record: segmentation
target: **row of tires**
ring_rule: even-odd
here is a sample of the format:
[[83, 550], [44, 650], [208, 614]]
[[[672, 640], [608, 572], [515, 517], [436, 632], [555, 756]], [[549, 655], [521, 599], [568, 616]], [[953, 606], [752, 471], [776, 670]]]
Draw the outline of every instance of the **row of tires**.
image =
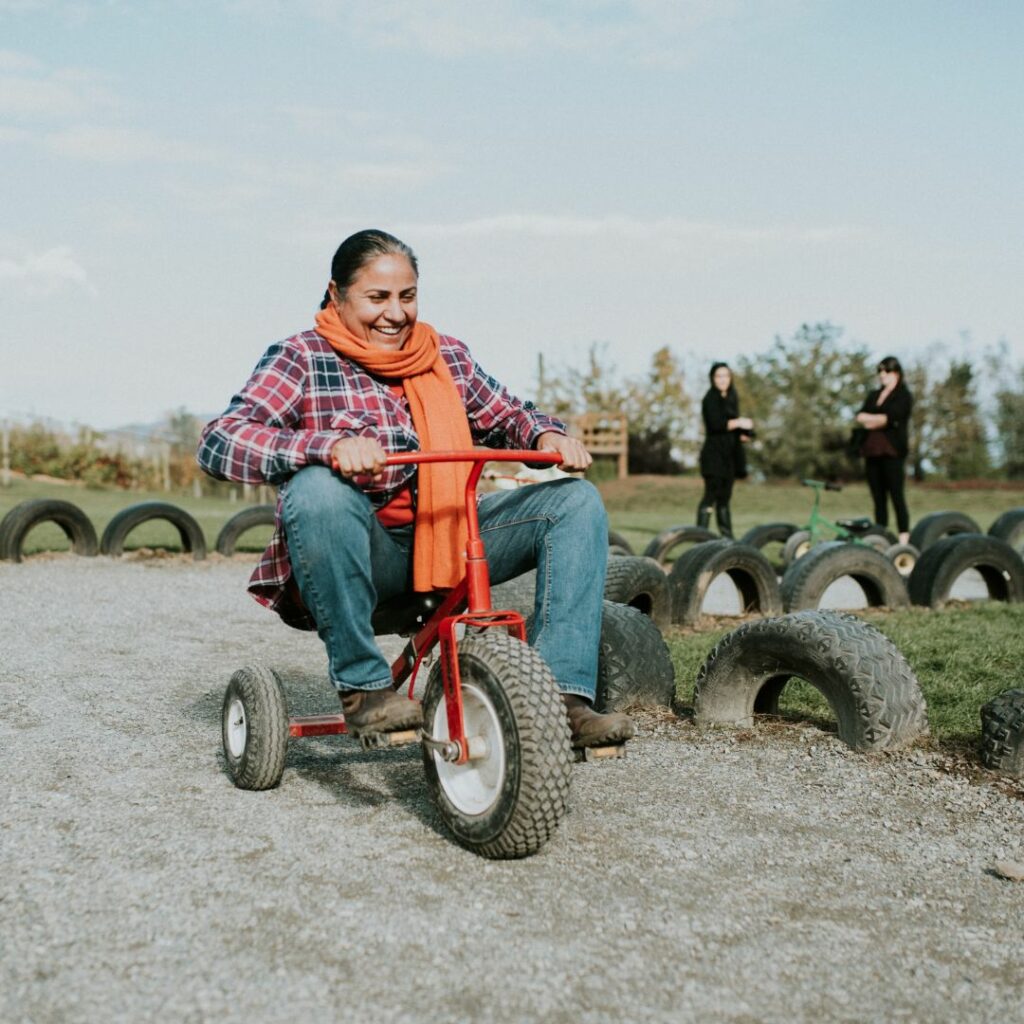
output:
[[[114, 515], [99, 538], [89, 517], [73, 503], [56, 499], [33, 499], [21, 503], [12, 508], [0, 522], [0, 560], [21, 561], [25, 539], [31, 530], [44, 523], [53, 523], [62, 529], [76, 554], [87, 557], [102, 554], [115, 557], [123, 554], [128, 536], [142, 524], [157, 520], [167, 522], [175, 528], [179, 536], [182, 550], [197, 560], [204, 559], [208, 551], [201, 526], [191, 514], [174, 504], [158, 501], [146, 501], [129, 506]], [[228, 519], [220, 531], [215, 545], [217, 552], [223, 555], [232, 555], [242, 534], [255, 527], [273, 525], [275, 520], [274, 505], [260, 505], [244, 509]]]
[[787, 568], [780, 583], [774, 567], [760, 550], [748, 544], [721, 539], [702, 542], [683, 552], [672, 564], [668, 573], [651, 557], [621, 556], [609, 558], [604, 598], [640, 608], [662, 629], [670, 623], [691, 627], [700, 619], [709, 590], [717, 578], [726, 574], [736, 589], [742, 614], [776, 615], [783, 612], [817, 609], [830, 585], [847, 576], [858, 584], [869, 607], [903, 608], [911, 604], [938, 609], [950, 600], [955, 582], [968, 570], [975, 570], [984, 582], [989, 599], [1007, 602], [1024, 601], [1024, 558], [1006, 542], [988, 535], [959, 533], [933, 543], [920, 555], [906, 580], [888, 557], [869, 546], [845, 542], [828, 542], [817, 545]]

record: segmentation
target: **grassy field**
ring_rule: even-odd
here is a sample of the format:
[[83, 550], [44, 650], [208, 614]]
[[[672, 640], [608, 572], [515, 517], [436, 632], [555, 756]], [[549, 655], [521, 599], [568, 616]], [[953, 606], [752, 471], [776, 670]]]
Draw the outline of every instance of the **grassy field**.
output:
[[[1009, 686], [1024, 686], [1024, 607], [982, 604], [936, 612], [921, 610], [886, 613], [863, 612], [902, 650], [919, 678], [928, 703], [933, 735], [940, 745], [956, 748], [977, 744], [979, 732], [978, 709], [988, 699]], [[636, 477], [600, 484], [613, 527], [624, 534], [638, 552], [660, 531], [676, 524], [692, 523], [702, 484], [693, 478]], [[0, 490], [0, 517], [19, 502], [32, 498], [60, 498], [75, 503], [89, 515], [99, 536], [111, 517], [121, 509], [144, 500], [167, 500], [189, 511], [200, 522], [211, 550], [222, 524], [246, 503], [187, 495], [99, 490], [52, 482], [15, 480], [11, 487]], [[755, 524], [775, 521], [804, 522], [813, 492], [796, 484], [757, 485], [743, 482], [737, 486], [733, 506], [737, 536]], [[958, 510], [973, 516], [984, 530], [1005, 509], [1024, 505], [1024, 490], [988, 489], [953, 490], [911, 486], [908, 498], [913, 517], [940, 510]], [[679, 700], [685, 705], [692, 701], [693, 683], [701, 663], [719, 637], [733, 627], [734, 623], [700, 631], [673, 629], [667, 637], [677, 671]], [[817, 691], [796, 680], [783, 692], [782, 709], [785, 718], [813, 720], [828, 727], [833, 718]], [[855, 484], [825, 497], [824, 511], [831, 518], [871, 513], [866, 486]], [[134, 530], [127, 547], [180, 547], [176, 530], [157, 521]], [[26, 553], [68, 549], [66, 537], [51, 523], [32, 530], [25, 545]], [[246, 534], [239, 550], [260, 550], [269, 538], [270, 528], [257, 528]]]

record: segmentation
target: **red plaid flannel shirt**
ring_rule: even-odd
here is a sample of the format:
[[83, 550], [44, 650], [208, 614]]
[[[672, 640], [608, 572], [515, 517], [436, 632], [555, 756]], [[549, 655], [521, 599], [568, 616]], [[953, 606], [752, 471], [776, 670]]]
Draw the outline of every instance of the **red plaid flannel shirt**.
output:
[[[358, 364], [340, 355], [317, 332], [308, 330], [269, 347], [243, 389], [233, 397], [225, 412], [205, 426], [196, 459], [205, 472], [218, 479], [244, 483], [280, 485], [306, 465], [330, 465], [331, 446], [342, 436], [373, 435], [387, 452], [418, 450], [418, 439], [406, 404], [391, 391], [387, 380], [371, 375]], [[519, 400], [479, 367], [462, 341], [441, 335], [441, 350], [464, 404], [475, 443], [497, 448], [532, 448], [540, 434], [548, 431], [565, 432], [564, 423], [538, 413], [531, 403]], [[255, 600], [276, 611], [289, 625], [313, 630], [316, 624], [298, 599], [281, 522], [281, 503], [278, 497], [275, 533], [248, 583]], [[388, 466], [381, 480], [363, 487], [376, 508], [385, 504], [415, 478], [416, 466]]]

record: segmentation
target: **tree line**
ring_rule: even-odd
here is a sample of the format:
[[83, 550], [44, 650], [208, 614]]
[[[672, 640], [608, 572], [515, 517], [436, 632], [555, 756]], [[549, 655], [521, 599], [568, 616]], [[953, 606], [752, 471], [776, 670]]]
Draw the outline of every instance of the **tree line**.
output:
[[[802, 325], [789, 339], [777, 335], [766, 351], [742, 355], [731, 362], [743, 413], [754, 418], [757, 436], [747, 450], [751, 470], [768, 478], [816, 477], [849, 480], [862, 474], [862, 459], [849, 448], [853, 419], [868, 391], [877, 386], [876, 366], [881, 357], [899, 352], [872, 352], [862, 344], [844, 344], [842, 327], [826, 322]], [[1024, 479], [1024, 366], [1013, 364], [1005, 345], [989, 347], [974, 357], [953, 352], [940, 344], [925, 357], [902, 359], [906, 383], [915, 397], [907, 468], [917, 480], [936, 477], [953, 481], [984, 478]], [[586, 411], [625, 413], [629, 420], [631, 473], [679, 473], [695, 465], [701, 441], [700, 400], [707, 387], [711, 360], [680, 354], [665, 346], [654, 353], [648, 373], [622, 380], [601, 346], [593, 345], [585, 368], [563, 367], [542, 379], [537, 404], [564, 416]]]

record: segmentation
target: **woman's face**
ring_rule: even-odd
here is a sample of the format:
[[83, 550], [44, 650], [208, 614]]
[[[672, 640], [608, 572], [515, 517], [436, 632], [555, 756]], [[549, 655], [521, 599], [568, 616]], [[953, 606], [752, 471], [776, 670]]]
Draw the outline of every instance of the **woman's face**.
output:
[[714, 372], [712, 380], [714, 387], [718, 390], [723, 393], [727, 392], [731, 383], [731, 370], [727, 367], [720, 367]]
[[408, 339], [417, 320], [417, 276], [408, 258], [400, 254], [387, 254], [376, 258], [361, 269], [342, 298], [333, 280], [329, 287], [330, 296], [344, 325], [355, 335], [374, 347], [391, 350], [400, 350]]
[[895, 371], [889, 371], [879, 367], [878, 374], [878, 378], [882, 388], [895, 387], [899, 380], [899, 374]]

